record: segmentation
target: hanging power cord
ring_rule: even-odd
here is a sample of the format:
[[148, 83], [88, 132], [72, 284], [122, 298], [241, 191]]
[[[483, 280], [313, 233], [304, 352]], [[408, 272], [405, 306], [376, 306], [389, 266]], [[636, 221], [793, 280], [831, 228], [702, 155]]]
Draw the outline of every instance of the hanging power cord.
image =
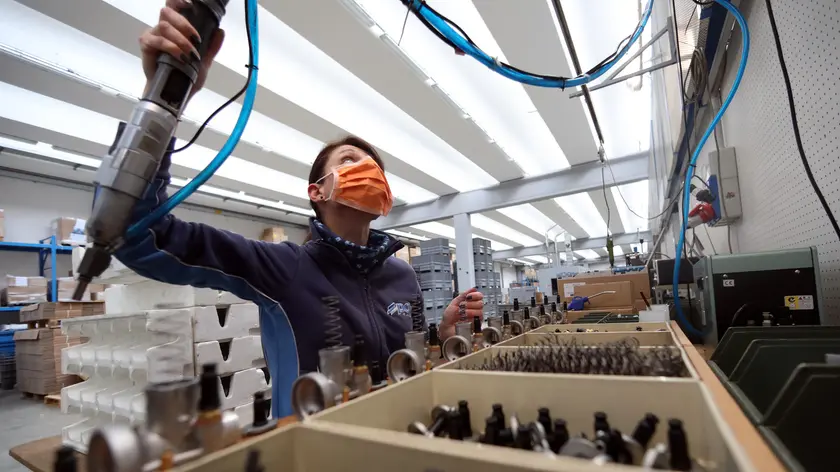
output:
[[[257, 17], [257, 0], [244, 0], [245, 6], [246, 31], [249, 48], [249, 55], [248, 76], [244, 99], [237, 122], [229, 137], [222, 148], [206, 168], [169, 198], [150, 213], [130, 227], [126, 233], [126, 241], [134, 238], [145, 232], [149, 227], [168, 213], [192, 194], [214, 174], [230, 155], [238, 143], [246, 126], [252, 110], [258, 86], [259, 36]], [[208, 120], [214, 116], [220, 110], [217, 110]]]
[[[738, 9], [727, 0], [714, 0], [733, 15], [740, 27], [742, 34], [742, 48], [739, 66], [734, 82], [726, 98], [698, 143], [689, 161], [684, 181], [689, 182], [695, 170], [700, 151], [718, 124], [731, 103], [742, 81], [748, 60], [750, 44], [750, 35], [746, 21]], [[679, 303], [675, 303], [675, 311], [679, 322], [689, 334], [703, 338], [708, 332], [695, 329], [686, 318]], [[686, 232], [688, 225], [688, 213], [683, 211], [679, 238], [677, 243], [676, 254], [682, 253], [685, 247]], [[679, 287], [680, 258], [675, 258], [673, 286]], [[690, 193], [688, 185], [683, 185], [683, 209], [687, 209], [690, 203]], [[714, 324], [709, 324], [710, 329]]]
[[799, 129], [793, 92], [785, 60], [778, 30], [775, 18], [770, 0], [765, 0], [767, 10], [784, 81], [789, 105], [792, 125], [799, 154], [808, 179], [830, 221], [836, 234], [840, 239], [840, 227], [813, 175], [811, 168], [805, 153]]
[[525, 84], [542, 87], [557, 88], [575, 87], [585, 85], [599, 78], [618, 62], [629, 51], [631, 47], [640, 37], [651, 15], [654, 0], [649, 0], [641, 20], [632, 34], [620, 42], [615, 52], [597, 64], [587, 72], [571, 78], [531, 73], [515, 67], [489, 55], [476, 45], [461, 27], [438, 12], [423, 0], [401, 0], [429, 30], [459, 54], [469, 55], [490, 69], [503, 76], [515, 81]]

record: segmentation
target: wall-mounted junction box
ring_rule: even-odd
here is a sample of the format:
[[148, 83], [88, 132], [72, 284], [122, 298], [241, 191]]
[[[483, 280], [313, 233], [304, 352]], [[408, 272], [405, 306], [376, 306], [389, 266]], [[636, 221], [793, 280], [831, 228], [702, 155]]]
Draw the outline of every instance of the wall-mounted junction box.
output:
[[712, 204], [717, 218], [709, 223], [710, 226], [724, 226], [732, 224], [742, 216], [741, 196], [739, 186], [736, 156], [734, 148], [728, 147], [710, 152], [709, 156], [710, 174], [707, 181], [714, 198]]

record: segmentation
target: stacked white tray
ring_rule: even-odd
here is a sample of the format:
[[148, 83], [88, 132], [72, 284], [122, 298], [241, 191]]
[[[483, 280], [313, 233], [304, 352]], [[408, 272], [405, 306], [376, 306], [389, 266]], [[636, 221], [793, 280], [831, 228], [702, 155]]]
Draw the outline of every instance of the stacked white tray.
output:
[[[62, 372], [81, 375], [85, 381], [62, 390], [62, 411], [82, 414], [84, 420], [63, 429], [63, 442], [85, 453], [92, 432], [98, 427], [111, 423], [144, 424], [146, 411], [143, 391], [147, 383], [179, 380], [197, 375], [203, 363], [215, 363], [221, 375], [219, 387], [223, 408], [239, 412], [243, 425], [251, 422], [253, 395], [260, 390], [270, 394], [271, 385], [261, 344], [258, 307], [227, 292], [166, 284], [142, 278], [120, 264], [109, 268], [103, 283], [121, 283], [105, 290], [106, 315], [63, 320], [62, 332], [89, 339], [87, 343], [62, 350]], [[74, 262], [81, 259], [83, 247], [74, 251]]]

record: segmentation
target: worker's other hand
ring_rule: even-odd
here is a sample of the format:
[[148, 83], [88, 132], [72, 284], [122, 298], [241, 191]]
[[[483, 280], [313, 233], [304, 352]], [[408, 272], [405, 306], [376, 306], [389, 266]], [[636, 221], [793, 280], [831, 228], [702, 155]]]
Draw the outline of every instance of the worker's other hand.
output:
[[[208, 71], [221, 47], [224, 39], [224, 31], [218, 28], [210, 38], [201, 38], [196, 30], [185, 17], [177, 11], [189, 5], [192, 0], [166, 0], [166, 6], [161, 10], [158, 24], [144, 32], [139, 39], [141, 49], [143, 69], [148, 82], [152, 80], [157, 69], [157, 60], [161, 53], [168, 53], [183, 62], [187, 62], [191, 60], [200, 61], [200, 69], [195, 85], [191, 92], [191, 96], [203, 87]], [[198, 50], [202, 42], [210, 42], [203, 58], [199, 54]]]
[[445, 339], [455, 334], [455, 323], [459, 322], [461, 318], [461, 311], [465, 310], [467, 320], [471, 322], [473, 318], [483, 319], [483, 294], [476, 288], [472, 288], [462, 293], [451, 302], [444, 312], [443, 319], [439, 327], [439, 334], [441, 339]]

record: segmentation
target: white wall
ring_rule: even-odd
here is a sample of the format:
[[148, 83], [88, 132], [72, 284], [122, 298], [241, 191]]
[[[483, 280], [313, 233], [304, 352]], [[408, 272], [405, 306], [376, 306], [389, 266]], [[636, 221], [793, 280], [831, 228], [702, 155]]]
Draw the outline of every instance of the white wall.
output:
[[[57, 217], [87, 218], [89, 215], [93, 192], [88, 191], [0, 176], [0, 209], [4, 209], [5, 241], [24, 242], [35, 242], [50, 235], [51, 221]], [[198, 222], [234, 232], [258, 240], [264, 228], [271, 226], [283, 226], [290, 241], [301, 243], [306, 235], [306, 231], [299, 227], [236, 216], [230, 216], [223, 213], [215, 214], [209, 210], [203, 211], [178, 207], [173, 212], [176, 216], [187, 221]], [[38, 271], [37, 254], [2, 251], [0, 255], [0, 275], [11, 274], [21, 276], [36, 276]], [[70, 255], [60, 255], [57, 269], [59, 275], [67, 275], [71, 270]]]

